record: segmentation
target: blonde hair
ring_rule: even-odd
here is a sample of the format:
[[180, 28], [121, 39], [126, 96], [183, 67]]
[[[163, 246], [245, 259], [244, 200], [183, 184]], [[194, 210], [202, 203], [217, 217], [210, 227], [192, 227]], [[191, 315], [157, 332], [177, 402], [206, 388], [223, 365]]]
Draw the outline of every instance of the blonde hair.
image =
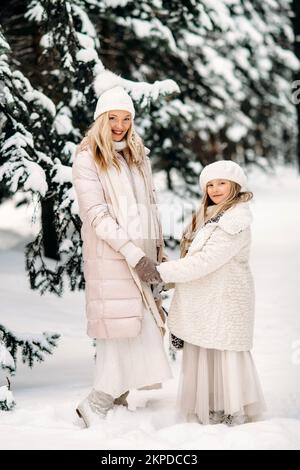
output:
[[[201, 224], [205, 222], [207, 207], [215, 205], [208, 195], [206, 187], [206, 189], [199, 207], [192, 217], [192, 221], [188, 224], [184, 231], [180, 244], [180, 256], [183, 257], [185, 256], [190, 245], [201, 225]], [[217, 208], [214, 214], [214, 217], [223, 212], [229, 209], [235, 205], [242, 202], [247, 202], [253, 198], [253, 193], [249, 191], [241, 191], [241, 187], [238, 183], [230, 181], [231, 185], [229, 194], [225, 201], [219, 203]]]
[[[105, 171], [112, 165], [120, 171], [120, 165], [114, 147], [109, 119], [109, 112], [105, 112], [96, 119], [88, 129], [84, 137], [78, 146], [76, 152], [76, 154], [83, 150], [85, 150], [89, 147], [96, 162], [100, 167], [101, 169]], [[132, 122], [126, 134], [125, 138], [127, 145], [128, 162], [130, 166], [135, 164], [139, 167], [143, 161], [144, 155], [144, 148], [143, 141], [137, 133]]]

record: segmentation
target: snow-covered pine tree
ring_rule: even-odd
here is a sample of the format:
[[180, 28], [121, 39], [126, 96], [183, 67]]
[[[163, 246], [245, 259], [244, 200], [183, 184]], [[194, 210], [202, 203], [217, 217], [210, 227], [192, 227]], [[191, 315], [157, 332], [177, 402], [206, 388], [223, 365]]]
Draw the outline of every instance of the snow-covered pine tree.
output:
[[[239, 14], [237, 25], [243, 26], [244, 18], [248, 21], [248, 25], [245, 29], [243, 44], [250, 52], [248, 59], [251, 68], [244, 68], [246, 73], [251, 69], [249, 88], [248, 92], [243, 101], [242, 106], [251, 122], [251, 128], [242, 140], [245, 151], [246, 162], [256, 162], [265, 166], [265, 158], [272, 165], [279, 163], [289, 163], [295, 161], [296, 155], [297, 130], [296, 121], [296, 110], [291, 98], [291, 84], [294, 74], [299, 68], [299, 62], [293, 52], [293, 42], [294, 38], [290, 16], [291, 12], [291, 0], [268, 0], [264, 2], [255, 0], [242, 2], [242, 22]], [[238, 19], [235, 14], [234, 21]]]
[[[16, 374], [17, 360], [18, 351], [21, 354], [22, 362], [27, 364], [31, 369], [35, 362], [41, 362], [45, 360], [45, 355], [53, 353], [53, 349], [57, 346], [57, 342], [60, 335], [55, 333], [45, 332], [41, 334], [21, 334], [17, 332], [8, 330], [5, 326], [0, 324], [0, 370], [12, 376]], [[15, 404], [10, 387], [10, 382], [6, 376], [6, 379], [9, 385], [4, 385], [4, 376], [0, 375], [0, 410], [11, 410]]]
[[0, 411], [10, 411], [14, 408], [16, 403], [15, 402], [13, 395], [10, 389], [10, 384], [8, 381], [8, 385], [0, 385]]
[[17, 365], [17, 356], [19, 351], [22, 358], [22, 362], [32, 368], [35, 362], [42, 362], [44, 359], [46, 354], [52, 354], [54, 348], [60, 335], [48, 332], [44, 332], [40, 334], [26, 334], [8, 330], [5, 326], [0, 324], [0, 332], [2, 343], [9, 352], [9, 355], [6, 361], [6, 365], [4, 367], [12, 376], [15, 373]]
[[[77, 142], [91, 117], [91, 110], [96, 98], [90, 89], [95, 65], [99, 60], [94, 47], [97, 43], [93, 28], [85, 13], [80, 7], [81, 2], [49, 1], [33, 2], [26, 6], [24, 15], [35, 34], [35, 43], [38, 39], [36, 62], [39, 64], [38, 71], [32, 76], [40, 91], [32, 88], [29, 81], [17, 70], [23, 81], [21, 95], [24, 99], [22, 115], [13, 120], [10, 115], [11, 109], [5, 101], [5, 112], [8, 117], [8, 123], [13, 122], [13, 130], [6, 127], [2, 135], [2, 156], [8, 163], [1, 168], [2, 177], [15, 189], [32, 190], [33, 196], [37, 196], [42, 209], [42, 226], [39, 235], [26, 249], [26, 267], [30, 277], [31, 287], [39, 289], [41, 293], [49, 290], [59, 295], [62, 293], [64, 275], [66, 274], [73, 289], [83, 287], [80, 252], [79, 219], [72, 210], [73, 199], [70, 162]], [[13, 154], [10, 145], [15, 139], [14, 132], [22, 119], [26, 121], [22, 127], [32, 135], [32, 162], [41, 174], [40, 180], [42, 188], [30, 187], [35, 175], [28, 179], [24, 164], [24, 159], [19, 159], [20, 149], [15, 149]], [[45, 250], [45, 237], [53, 238], [52, 225], [54, 221], [57, 243], [57, 263], [46, 262], [45, 255], [50, 256]], [[23, 180], [24, 187], [12, 183], [12, 158], [18, 158], [18, 173]], [[20, 83], [16, 83], [13, 95], [18, 98]], [[13, 32], [8, 19], [7, 28], [8, 35]], [[37, 27], [40, 22], [43, 26], [43, 35]], [[24, 2], [16, 2], [20, 8], [24, 8]], [[20, 62], [21, 69], [27, 65]], [[38, 177], [33, 183], [38, 185]], [[76, 28], [80, 22], [80, 31]]]
[[[47, 191], [46, 173], [49, 168], [49, 162], [43, 153], [38, 151], [38, 144], [35, 148], [36, 130], [42, 121], [50, 118], [53, 112], [54, 106], [43, 94], [32, 88], [20, 71], [12, 71], [9, 64], [10, 48], [0, 29], [0, 80], [1, 88], [0, 93], [1, 123], [1, 155], [0, 178], [5, 182], [11, 193], [16, 192], [19, 188], [43, 196]], [[51, 354], [53, 349], [56, 345], [59, 335], [55, 333], [44, 333], [40, 335], [18, 335], [8, 330], [4, 325], [0, 325], [1, 339], [1, 369], [5, 369], [14, 374], [17, 350], [21, 348], [22, 352], [22, 360], [32, 367], [34, 360], [43, 360], [45, 353]], [[3, 409], [11, 409], [13, 402], [11, 394], [6, 385], [3, 385], [1, 391]], [[5, 392], [8, 398], [3, 398]]]
[[[294, 46], [295, 54], [300, 61], [300, 3], [296, 0], [292, 0], [292, 12], [291, 16], [293, 25], [294, 37]], [[294, 77], [294, 81], [292, 86], [293, 90], [293, 101], [296, 107], [297, 111], [297, 123], [298, 131], [297, 150], [298, 170], [300, 173], [300, 136], [299, 138], [300, 130], [300, 102], [299, 97], [300, 75], [300, 70], [297, 70]]]
[[133, 77], [138, 80], [154, 80], [166, 75], [172, 77], [181, 87], [181, 95], [163, 103], [156, 101], [149, 108], [150, 112], [140, 123], [145, 132], [145, 138], [155, 156], [155, 167], [166, 171], [168, 188], [178, 190], [178, 185], [172, 182], [183, 179], [181, 186], [185, 191], [194, 189], [201, 166], [218, 158], [231, 158], [243, 164], [250, 162], [266, 166], [278, 161], [295, 159], [295, 109], [290, 100], [290, 84], [294, 71], [300, 66], [292, 51], [293, 38], [289, 16], [290, 0], [268, 0], [264, 2], [245, 0], [188, 0], [183, 2], [178, 0], [160, 0], [139, 2], [118, 0], [110, 1], [95, 0], [87, 3], [99, 32], [104, 63], [116, 71]]
[[5, 411], [9, 411], [13, 409], [15, 405], [15, 402], [11, 391], [10, 390], [10, 383], [7, 377], [6, 378], [6, 373], [12, 374], [15, 370], [15, 364], [13, 358], [8, 350], [5, 345], [3, 339], [3, 333], [0, 325], [0, 410]]
[[[70, 1], [33, 0], [27, 7], [25, 15], [28, 21], [39, 27], [40, 34], [39, 45], [43, 50], [40, 54], [40, 74], [43, 78], [37, 91], [19, 70], [12, 71], [7, 56], [3, 62], [4, 101], [2, 105], [4, 119], [1, 136], [2, 154], [2, 163], [0, 174], [10, 189], [28, 191], [42, 203], [47, 198], [52, 198], [54, 223], [59, 247], [59, 259], [55, 262], [44, 257], [42, 241], [44, 236], [43, 229], [34, 241], [26, 247], [26, 267], [30, 277], [31, 287], [39, 290], [42, 294], [47, 291], [61, 295], [67, 280], [71, 290], [84, 288], [81, 255], [80, 224], [71, 181], [71, 164], [76, 145], [91, 121], [96, 101], [96, 96], [92, 86], [94, 78], [104, 71], [104, 67], [98, 56], [99, 45], [94, 28], [85, 11], [86, 2], [82, 0]], [[123, 84], [137, 101], [144, 102], [179, 90], [174, 81], [167, 80], [150, 84], [121, 80]], [[111, 85], [112, 74], [103, 79], [103, 88]], [[32, 172], [27, 171], [30, 166]]]

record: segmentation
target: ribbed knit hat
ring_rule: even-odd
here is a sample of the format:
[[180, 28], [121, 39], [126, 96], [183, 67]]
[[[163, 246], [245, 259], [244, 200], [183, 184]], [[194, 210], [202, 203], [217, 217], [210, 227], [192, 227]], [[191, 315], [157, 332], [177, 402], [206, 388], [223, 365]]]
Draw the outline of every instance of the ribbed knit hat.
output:
[[117, 110], [122, 110], [130, 112], [132, 116], [132, 119], [134, 119], [135, 111], [132, 99], [122, 86], [115, 86], [105, 91], [99, 96], [94, 114], [94, 121], [103, 113], [108, 111]]

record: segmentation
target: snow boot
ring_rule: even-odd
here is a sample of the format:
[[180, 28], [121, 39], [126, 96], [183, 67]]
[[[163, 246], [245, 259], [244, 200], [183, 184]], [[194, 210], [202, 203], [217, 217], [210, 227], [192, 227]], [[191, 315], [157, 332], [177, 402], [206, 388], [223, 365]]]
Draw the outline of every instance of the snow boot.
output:
[[128, 407], [128, 404], [127, 399], [126, 399], [129, 393], [129, 391], [128, 391], [124, 393], [114, 400], [114, 404], [116, 405], [120, 405]]
[[103, 392], [92, 389], [89, 395], [78, 404], [76, 411], [79, 417], [82, 418], [87, 428], [88, 427], [100, 423], [102, 419], [104, 419], [107, 413], [113, 406], [113, 397]]

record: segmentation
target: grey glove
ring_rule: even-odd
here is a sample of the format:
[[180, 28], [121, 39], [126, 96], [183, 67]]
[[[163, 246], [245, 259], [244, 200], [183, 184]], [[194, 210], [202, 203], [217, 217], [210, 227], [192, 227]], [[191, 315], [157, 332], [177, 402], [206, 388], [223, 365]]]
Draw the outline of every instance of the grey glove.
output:
[[157, 284], [161, 282], [162, 282], [162, 280], [158, 271], [156, 268], [156, 263], [146, 256], [143, 256], [139, 261], [135, 267], [136, 270], [141, 280], [148, 283], [153, 284]]

